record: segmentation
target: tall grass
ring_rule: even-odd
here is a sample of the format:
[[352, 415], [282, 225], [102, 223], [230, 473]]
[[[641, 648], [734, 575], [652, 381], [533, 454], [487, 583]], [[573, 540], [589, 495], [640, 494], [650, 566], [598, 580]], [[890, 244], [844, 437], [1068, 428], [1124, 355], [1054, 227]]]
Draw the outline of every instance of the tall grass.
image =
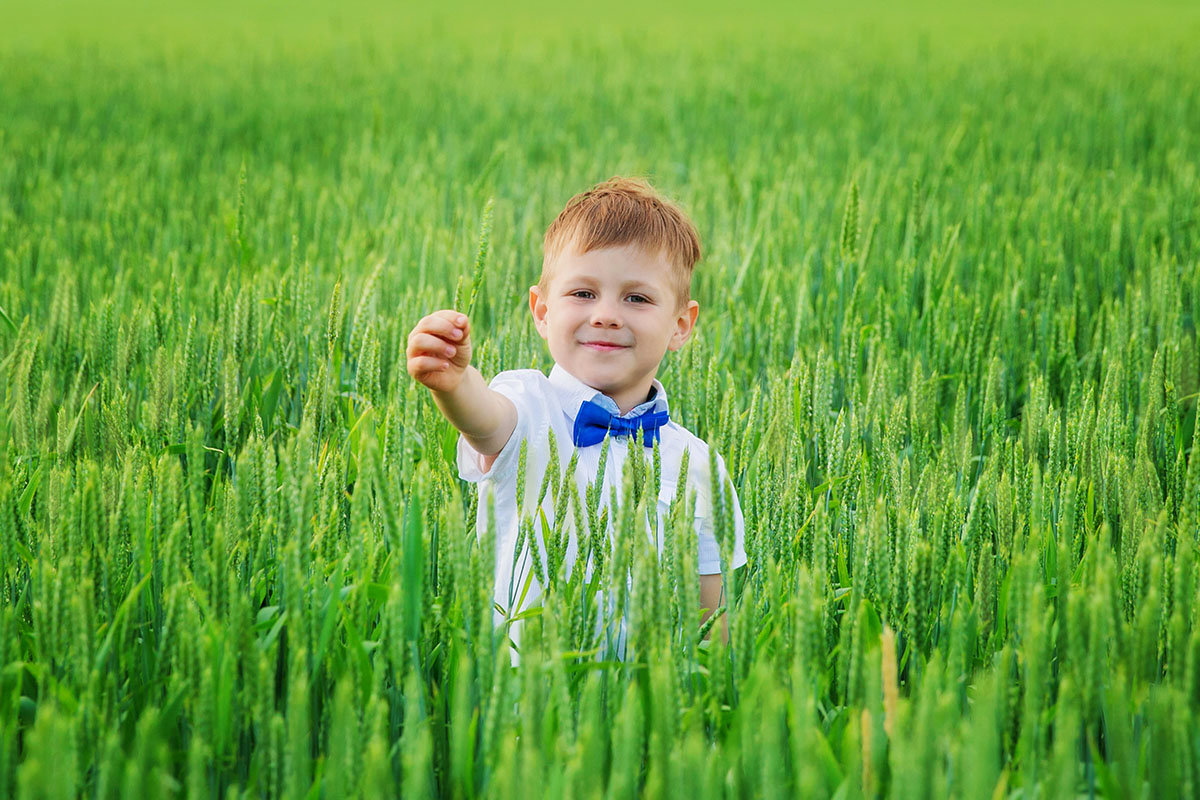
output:
[[[1075, 36], [1046, 38], [1057, 18], [1026, 9], [989, 34], [927, 12], [839, 30], [827, 17], [772, 26], [768, 8], [729, 26], [567, 33], [535, 26], [520, 46], [434, 25], [435, 34], [291, 21], [263, 47], [207, 18], [160, 38], [102, 26], [73, 34], [74, 51], [44, 35], [0, 49], [0, 338], [0, 796], [50, 796], [582, 796], [1195, 796], [1200, 775], [1200, 627], [1197, 623], [1200, 459], [1196, 457], [1200, 259], [1196, 15], [1167, 4], [1134, 21], [1109, 7]], [[479, 498], [455, 477], [452, 431], [399, 363], [414, 320], [459, 298], [470, 308], [481, 371], [551, 365], [525, 314], [523, 289], [536, 280], [543, 229], [574, 192], [616, 173], [646, 174], [693, 215], [706, 244], [693, 289], [703, 308], [694, 340], [662, 366], [673, 416], [722, 452], [745, 513], [748, 569], [727, 579], [729, 642], [702, 639], [689, 497], [674, 504], [661, 561], [638, 531], [660, 481], [657, 461], [630, 462], [625, 505], [605, 505], [599, 488], [574, 497], [570, 480], [524, 477], [561, 512], [522, 526], [547, 541], [544, 605], [525, 619], [520, 667], [513, 668], [492, 608], [495, 542], [474, 530]], [[630, 620], [627, 660], [603, 652], [596, 597]], [[596, 557], [596, 581], [559, 569], [568, 528]], [[728, 507], [714, 507], [728, 563]]]

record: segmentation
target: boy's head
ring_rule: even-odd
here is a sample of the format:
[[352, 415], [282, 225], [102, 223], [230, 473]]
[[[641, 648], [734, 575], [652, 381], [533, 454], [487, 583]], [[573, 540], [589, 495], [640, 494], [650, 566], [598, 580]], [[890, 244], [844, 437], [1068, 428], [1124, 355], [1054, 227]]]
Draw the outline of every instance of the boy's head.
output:
[[624, 411], [644, 400], [666, 350], [678, 350], [692, 333], [699, 305], [689, 297], [692, 270], [701, 255], [697, 230], [678, 207], [661, 197], [646, 182], [616, 177], [572, 198], [548, 229], [545, 237], [543, 270], [539, 283], [530, 288], [530, 308], [539, 333], [548, 343], [554, 361], [576, 377], [613, 398]]
[[543, 291], [547, 288], [558, 259], [569, 249], [582, 256], [594, 250], [625, 245], [635, 245], [650, 254], [661, 254], [671, 268], [671, 280], [680, 306], [686, 305], [690, 299], [690, 287], [693, 268], [702, 255], [699, 236], [693, 224], [677, 206], [661, 196], [646, 181], [616, 176], [572, 197], [547, 230], [544, 238], [542, 272], [538, 285]]

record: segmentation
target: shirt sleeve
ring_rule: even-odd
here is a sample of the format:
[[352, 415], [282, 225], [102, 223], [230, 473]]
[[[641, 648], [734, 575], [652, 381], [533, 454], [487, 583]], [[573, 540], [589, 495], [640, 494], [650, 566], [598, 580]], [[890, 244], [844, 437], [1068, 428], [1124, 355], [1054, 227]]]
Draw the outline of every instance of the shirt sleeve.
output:
[[[721, 573], [720, 549], [715, 537], [715, 521], [712, 517], [715, 505], [710, 503], [708, 516], [699, 522], [699, 565], [698, 574], [705, 575]], [[732, 504], [734, 527], [734, 540], [731, 561], [731, 568], [736, 569], [746, 564], [748, 559], [744, 547], [744, 519], [736, 490], [731, 481], [727, 483], [728, 475], [724, 461], [718, 453], [717, 462], [721, 485], [730, 491], [729, 500]]]
[[520, 373], [529, 371], [513, 371], [500, 372], [489, 382], [489, 388], [503, 395], [513, 402], [517, 413], [516, 425], [512, 434], [488, 471], [484, 471], [481, 454], [473, 448], [460, 433], [457, 442], [456, 459], [460, 477], [467, 482], [476, 483], [486, 478], [501, 482], [511, 478], [515, 479], [521, 442], [529, 436], [536, 406], [535, 386]]

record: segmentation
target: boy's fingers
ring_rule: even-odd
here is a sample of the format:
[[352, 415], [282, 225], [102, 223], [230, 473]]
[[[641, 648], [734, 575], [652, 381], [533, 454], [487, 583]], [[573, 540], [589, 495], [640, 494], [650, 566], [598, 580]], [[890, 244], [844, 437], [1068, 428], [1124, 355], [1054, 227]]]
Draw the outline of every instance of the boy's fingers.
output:
[[421, 340], [421, 337], [434, 337], [447, 343], [456, 343], [461, 340], [453, 334], [455, 329], [444, 324], [444, 321], [437, 321], [426, 323], [424, 322], [418, 325], [410, 334], [408, 340], [410, 346], [415, 342]]
[[437, 314], [431, 314], [421, 319], [411, 332], [410, 338], [422, 333], [431, 333], [441, 335], [448, 335], [453, 326], [448, 323], [445, 318]]
[[451, 311], [441, 311], [428, 316], [420, 322], [414, 332], [429, 332], [453, 340], [460, 340], [466, 337], [466, 329], [456, 323], [456, 319], [463, 316]]
[[451, 309], [434, 312], [438, 316], [444, 319], [454, 327], [463, 330], [464, 334], [469, 330], [469, 320], [467, 316], [461, 312]]
[[420, 355], [427, 354], [442, 356], [453, 356], [457, 349], [455, 344], [435, 335], [428, 333], [415, 333], [410, 336], [407, 354], [410, 358]]
[[446, 360], [429, 356], [422, 356], [409, 359], [408, 364], [408, 371], [413, 377], [418, 379], [431, 373], [435, 373], [445, 371], [449, 366], [449, 362]]

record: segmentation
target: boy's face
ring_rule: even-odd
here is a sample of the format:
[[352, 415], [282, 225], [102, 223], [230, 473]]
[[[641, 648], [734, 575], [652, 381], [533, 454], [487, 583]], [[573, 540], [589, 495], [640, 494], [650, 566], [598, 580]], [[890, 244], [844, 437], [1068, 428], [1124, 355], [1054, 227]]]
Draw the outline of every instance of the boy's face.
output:
[[645, 400], [666, 350], [678, 350], [690, 336], [700, 307], [694, 299], [682, 306], [675, 287], [671, 265], [663, 255], [651, 255], [634, 243], [580, 254], [568, 246], [550, 267], [550, 278], [544, 291], [537, 286], [530, 287], [530, 308], [539, 334], [546, 340], [555, 362], [578, 379], [613, 398], [624, 413]]

